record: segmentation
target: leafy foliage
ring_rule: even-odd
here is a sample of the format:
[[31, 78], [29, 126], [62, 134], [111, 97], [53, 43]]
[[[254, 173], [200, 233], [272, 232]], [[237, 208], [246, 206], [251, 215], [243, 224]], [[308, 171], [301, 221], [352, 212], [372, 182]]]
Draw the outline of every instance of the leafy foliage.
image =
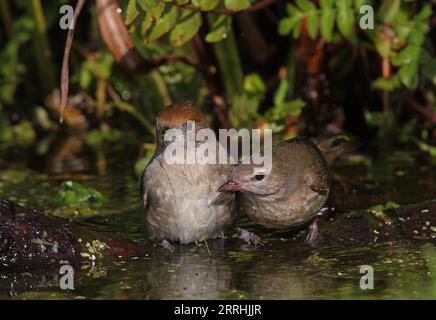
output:
[[[388, 78], [381, 77], [374, 82], [374, 88], [391, 91], [402, 85], [410, 89], [416, 89], [420, 69], [423, 74], [433, 82], [435, 78], [435, 59], [425, 50], [423, 46], [429, 27], [427, 22], [432, 14], [431, 4], [427, 4], [414, 17], [408, 13], [409, 9], [401, 6], [401, 0], [389, 0], [382, 3], [378, 12], [379, 24], [374, 31], [370, 30], [366, 31], [373, 41], [373, 45], [381, 57], [389, 57], [392, 64], [398, 68], [398, 72]], [[310, 38], [314, 39], [320, 36], [327, 42], [339, 42], [341, 36], [352, 42], [356, 42], [356, 21], [363, 18], [359, 9], [363, 5], [371, 3], [371, 1], [351, 0], [323, 0], [319, 2], [319, 8], [309, 0], [298, 0], [295, 5], [288, 3], [287, 8], [288, 17], [283, 18], [279, 23], [278, 32], [282, 35], [287, 35], [292, 32], [293, 37], [297, 38], [301, 36], [302, 25], [305, 25]]]
[[29, 40], [31, 36], [31, 32], [33, 28], [33, 22], [25, 16], [15, 22], [12, 32], [12, 40], [8, 42], [5, 48], [0, 51], [0, 61], [2, 61], [0, 68], [0, 102], [2, 101], [6, 103], [12, 103], [16, 88], [21, 78], [26, 73], [26, 67], [19, 59], [19, 50], [21, 45]]
[[[399, 12], [400, 8], [399, 1], [391, 1], [389, 8], [386, 4], [384, 10], [390, 12], [382, 19], [386, 23], [390, 23], [390, 27], [379, 27], [377, 35], [375, 39], [375, 45], [378, 53], [382, 56], [388, 57], [393, 66], [397, 67], [398, 72], [392, 75], [387, 79], [380, 78], [375, 81], [374, 86], [376, 88], [391, 91], [400, 87], [401, 84], [410, 89], [415, 89], [418, 85], [420, 69], [425, 76], [431, 80], [436, 76], [434, 68], [436, 62], [435, 58], [432, 58], [424, 46], [425, 37], [429, 29], [427, 22], [432, 13], [431, 5], [427, 5], [414, 17], [404, 18], [404, 15]], [[384, 36], [388, 32], [390, 36]], [[382, 28], [389, 28], [387, 30]]]
[[306, 25], [308, 34], [313, 40], [320, 34], [328, 42], [334, 41], [335, 25], [341, 35], [349, 40], [354, 40], [355, 15], [358, 10], [365, 2], [358, 0], [354, 1], [348, 0], [340, 0], [336, 1], [330, 0], [321, 0], [319, 3], [319, 8], [309, 0], [297, 0], [295, 5], [288, 2], [286, 8], [288, 16], [280, 21], [278, 28], [279, 34], [284, 35], [292, 34], [294, 38], [300, 37], [302, 30], [302, 24]]
[[77, 182], [70, 181], [66, 181], [62, 183], [58, 192], [58, 199], [62, 204], [70, 206], [79, 205], [95, 205], [97, 206], [107, 202], [107, 199], [98, 191], [92, 188], [83, 185]]
[[244, 10], [250, 7], [250, 1], [246, 0], [194, 0], [190, 1], [178, 0], [129, 0], [125, 21], [129, 27], [131, 32], [139, 34], [145, 42], [153, 41], [167, 35], [171, 44], [176, 47], [184, 44], [190, 40], [199, 30], [203, 22], [201, 12], [210, 12], [216, 9], [222, 9], [222, 11], [218, 11], [218, 17], [212, 25], [208, 34], [206, 35], [205, 40], [212, 43], [220, 41], [226, 38], [231, 26], [229, 14]]
[[[70, 64], [70, 99], [65, 124], [58, 125], [58, 95], [48, 79], [59, 79], [66, 32], [59, 29], [59, 7], [68, 0], [47, 1], [35, 0], [29, 8], [28, 1], [5, 1], [9, 5], [2, 8], [0, 26], [0, 151], [9, 151], [17, 147], [42, 156], [55, 152], [64, 143], [56, 138], [60, 132], [76, 136], [80, 143], [91, 149], [101, 157], [110, 146], [134, 148], [139, 161], [135, 170], [139, 172], [153, 151], [154, 119], [163, 106], [179, 101], [190, 100], [202, 108], [216, 127], [225, 126], [272, 129], [279, 140], [301, 134], [312, 134], [331, 130], [331, 123], [323, 123], [323, 119], [340, 120], [340, 116], [332, 112], [332, 106], [338, 106], [345, 118], [339, 130], [348, 129], [359, 135], [381, 138], [389, 136], [402, 143], [409, 144], [436, 155], [431, 144], [435, 137], [436, 65], [434, 38], [434, 6], [427, 1], [316, 0], [271, 1], [259, 0], [119, 0], [124, 21], [136, 50], [146, 62], [168, 61], [158, 67], [133, 75], [125, 73], [117, 64], [115, 56], [105, 45], [100, 32], [94, 2], [88, 2], [78, 22]], [[368, 18], [364, 5], [374, 9], [373, 29], [361, 29], [362, 18]], [[416, 103], [411, 108], [410, 99]]]

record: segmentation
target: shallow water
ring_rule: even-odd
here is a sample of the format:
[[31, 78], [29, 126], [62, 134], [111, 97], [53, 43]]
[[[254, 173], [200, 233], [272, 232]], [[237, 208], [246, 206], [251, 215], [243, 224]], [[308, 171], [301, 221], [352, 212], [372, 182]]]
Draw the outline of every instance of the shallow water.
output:
[[[0, 271], [0, 297], [20, 299], [56, 298], [65, 299], [324, 299], [411, 298], [436, 299], [436, 246], [432, 243], [407, 240], [361, 247], [327, 246], [321, 244], [318, 250], [299, 250], [304, 245], [294, 238], [295, 232], [274, 232], [259, 228], [242, 216], [237, 223], [261, 235], [268, 243], [263, 247], [248, 247], [238, 240], [209, 240], [210, 255], [204, 244], [183, 246], [177, 246], [174, 254], [163, 250], [154, 255], [106, 263], [83, 263], [80, 270], [75, 271], [75, 291], [64, 291], [59, 288], [58, 270], [53, 268], [20, 270], [9, 269]], [[133, 165], [128, 157], [117, 154], [107, 158], [87, 154], [62, 170], [45, 163], [32, 165], [33, 169], [25, 169], [18, 163], [12, 163], [0, 171], [0, 197], [52, 214], [69, 212], [70, 219], [95, 230], [123, 235], [139, 241], [146, 241], [142, 226], [144, 213], [139, 205], [138, 178], [133, 172]], [[347, 161], [336, 165], [334, 189], [330, 202], [337, 212], [346, 212], [392, 201], [402, 204], [414, 203], [435, 198], [436, 172], [435, 160], [419, 153], [398, 151], [364, 161]], [[110, 200], [100, 208], [67, 210], [59, 205], [55, 197], [60, 183], [65, 180], [72, 180], [96, 188]], [[361, 265], [371, 265], [375, 272], [374, 290], [362, 290], [359, 285]]]

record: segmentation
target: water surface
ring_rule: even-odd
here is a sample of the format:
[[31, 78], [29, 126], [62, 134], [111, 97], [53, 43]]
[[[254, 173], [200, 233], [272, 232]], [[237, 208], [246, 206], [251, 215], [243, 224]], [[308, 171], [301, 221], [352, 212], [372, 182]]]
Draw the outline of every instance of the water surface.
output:
[[[257, 227], [245, 217], [240, 217], [236, 223], [260, 234], [268, 243], [264, 247], [252, 248], [239, 241], [217, 240], [209, 241], [209, 251], [204, 244], [177, 246], [173, 253], [163, 250], [151, 256], [104, 263], [84, 262], [75, 274], [75, 291], [59, 290], [58, 270], [53, 268], [20, 270], [10, 269], [0, 271], [0, 298], [29, 299], [231, 299], [364, 299], [372, 298], [436, 299], [436, 247], [432, 243], [405, 239], [394, 243], [376, 243], [363, 247], [344, 247], [339, 243], [335, 246], [320, 245], [317, 250], [302, 249], [302, 242], [294, 239], [297, 232], [275, 232]], [[30, 165], [33, 169], [26, 169], [18, 162], [4, 166], [0, 173], [0, 197], [14, 201], [24, 206], [41, 210], [51, 214], [68, 215], [71, 220], [98, 231], [119, 234], [140, 241], [147, 241], [143, 231], [144, 213], [139, 204], [138, 178], [134, 173], [131, 158], [116, 152], [110, 157], [86, 153], [60, 169], [47, 162]], [[336, 166], [334, 189], [329, 205], [340, 213], [393, 201], [401, 205], [434, 199], [436, 187], [435, 161], [421, 153], [398, 151], [387, 155], [343, 162]], [[109, 202], [96, 209], [83, 208], [67, 209], [58, 203], [55, 196], [61, 181], [72, 180], [96, 188], [108, 198]], [[360, 290], [360, 265], [371, 265], [375, 271], [375, 290]]]

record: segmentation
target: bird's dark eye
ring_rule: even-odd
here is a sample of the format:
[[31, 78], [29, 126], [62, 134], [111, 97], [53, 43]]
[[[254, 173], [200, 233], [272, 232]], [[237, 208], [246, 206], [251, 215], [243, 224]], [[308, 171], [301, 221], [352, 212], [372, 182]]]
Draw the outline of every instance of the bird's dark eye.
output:
[[265, 174], [263, 173], [259, 173], [254, 176], [254, 177], [256, 181], [261, 181], [265, 178]]

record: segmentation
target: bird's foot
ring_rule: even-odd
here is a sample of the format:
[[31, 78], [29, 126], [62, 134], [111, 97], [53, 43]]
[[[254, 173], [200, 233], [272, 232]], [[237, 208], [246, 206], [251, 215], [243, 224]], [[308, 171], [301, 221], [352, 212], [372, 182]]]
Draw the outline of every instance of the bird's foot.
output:
[[175, 248], [173, 245], [171, 245], [169, 241], [165, 240], [164, 240], [162, 241], [161, 241], [159, 245], [163, 248], [171, 252], [174, 252]]
[[217, 236], [218, 239], [226, 239], [227, 238], [224, 233], [225, 232], [220, 232]]
[[263, 246], [265, 243], [259, 236], [254, 233], [248, 231], [242, 228], [238, 227], [236, 227], [235, 230], [240, 234], [238, 238], [244, 240], [247, 244], [257, 246]]
[[309, 245], [312, 247], [317, 247], [318, 240], [319, 236], [319, 231], [317, 221], [315, 218], [314, 221], [310, 224], [308, 233], [305, 240], [305, 244]]

